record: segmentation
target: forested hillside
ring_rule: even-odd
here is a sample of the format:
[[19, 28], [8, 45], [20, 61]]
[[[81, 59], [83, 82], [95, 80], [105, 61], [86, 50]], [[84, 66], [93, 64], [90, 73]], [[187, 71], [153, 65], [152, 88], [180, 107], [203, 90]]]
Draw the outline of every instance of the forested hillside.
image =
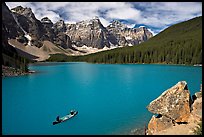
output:
[[95, 63], [155, 63], [178, 64], [202, 64], [202, 16], [177, 24], [173, 25], [157, 35], [151, 38], [147, 41], [138, 45], [139, 46], [126, 47], [105, 51], [84, 56], [70, 57], [63, 56], [58, 54], [59, 55], [54, 55], [47, 61], [83, 61]]

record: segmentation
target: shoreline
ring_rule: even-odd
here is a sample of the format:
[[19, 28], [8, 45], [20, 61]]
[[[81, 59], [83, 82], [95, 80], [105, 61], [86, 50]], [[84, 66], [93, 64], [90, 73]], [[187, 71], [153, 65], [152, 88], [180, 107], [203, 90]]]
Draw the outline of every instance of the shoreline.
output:
[[[202, 64], [176, 64], [163, 62], [153, 63], [109, 63], [99, 62], [101, 63], [95, 62], [81, 61], [64, 61], [66, 62], [58, 61], [45, 61], [45, 63], [51, 63], [49, 62], [53, 63], [51, 62], [58, 63], [76, 63], [83, 62], [91, 64], [154, 64], [158, 65], [156, 64], [161, 65], [173, 65], [178, 66], [176, 65], [185, 66], [191, 66], [198, 67], [202, 67]], [[43, 61], [42, 63], [44, 63]]]
[[28, 70], [30, 71], [26, 72], [25, 72], [19, 69], [16, 69], [12, 67], [2, 65], [2, 78], [7, 77], [13, 77], [26, 75], [31, 74], [36, 72], [34, 71]]
[[135, 128], [131, 129], [131, 131], [127, 134], [130, 135], [146, 135], [146, 127], [144, 130], [144, 127], [139, 127], [141, 128]]

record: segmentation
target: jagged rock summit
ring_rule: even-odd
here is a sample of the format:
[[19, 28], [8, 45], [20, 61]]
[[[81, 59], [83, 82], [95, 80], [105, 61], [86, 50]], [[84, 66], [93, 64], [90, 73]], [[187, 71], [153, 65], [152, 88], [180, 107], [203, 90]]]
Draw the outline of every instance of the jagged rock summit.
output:
[[73, 44], [78, 47], [86, 46], [89, 47], [98, 48], [100, 49], [106, 47], [110, 47], [110, 43], [114, 45], [118, 43], [115, 43], [115, 39], [113, 39], [111, 35], [105, 27], [104, 27], [99, 19], [100, 18], [94, 17], [93, 19], [81, 21], [82, 22], [78, 22], [75, 24], [67, 24], [67, 32], [66, 30], [67, 35], [69, 35]]

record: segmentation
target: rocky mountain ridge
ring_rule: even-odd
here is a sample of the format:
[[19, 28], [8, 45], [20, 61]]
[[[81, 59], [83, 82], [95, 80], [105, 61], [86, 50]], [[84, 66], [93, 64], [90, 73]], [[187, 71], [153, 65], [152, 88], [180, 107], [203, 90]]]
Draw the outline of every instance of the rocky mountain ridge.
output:
[[[5, 41], [8, 40], [8, 43], [13, 43], [11, 45], [21, 51], [25, 53], [26, 55], [28, 50], [24, 50], [25, 48], [21, 46], [15, 46], [15, 43], [21, 43], [25, 46], [31, 49], [29, 46], [34, 46], [41, 50], [48, 48], [44, 43], [44, 41], [50, 41], [52, 46], [49, 45], [49, 49], [50, 48], [55, 49], [57, 48], [64, 51], [60, 52], [60, 53], [68, 55], [82, 55], [110, 49], [119, 47], [130, 46], [136, 45], [147, 40], [153, 36], [151, 32], [149, 32], [147, 28], [129, 28], [125, 25], [118, 21], [113, 21], [109, 26], [105, 27], [103, 25], [98, 17], [94, 17], [93, 19], [80, 21], [74, 24], [65, 23], [62, 19], [54, 23], [47, 17], [43, 17], [41, 20], [37, 20], [31, 8], [24, 7], [20, 6], [15, 7], [10, 10], [5, 3], [2, 3], [3, 26], [3, 31], [6, 35]], [[41, 58], [40, 60], [48, 58], [49, 54], [42, 58], [40, 54], [37, 55], [33, 52], [30, 49], [28, 54]], [[11, 42], [10, 39], [16, 39], [17, 42], [13, 41]], [[43, 52], [48, 52], [44, 50]]]
[[[36, 19], [36, 18], [31, 8], [24, 7], [18, 6], [10, 10], [5, 3], [2, 3], [3, 27], [3, 32], [7, 34], [8, 39], [15, 39], [23, 45], [26, 46], [34, 46], [40, 49], [43, 45], [44, 41], [48, 41], [55, 45], [58, 48], [63, 49], [63, 54], [70, 55], [77, 55], [81, 54], [88, 53], [88, 51], [79, 50], [80, 47], [85, 47], [98, 49], [102, 49], [106, 50], [107, 49], [120, 47], [127, 46], [131, 46], [136, 45], [147, 40], [153, 36], [148, 30], [147, 28], [129, 28], [120, 22], [118, 21], [112, 22], [108, 27], [104, 27], [99, 18], [95, 16], [93, 19], [81, 21], [74, 24], [70, 24], [66, 23], [62, 20], [57, 21], [59, 22], [54, 23], [47, 17], [45, 17], [40, 20]], [[14, 42], [12, 46], [16, 48]]]
[[120, 45], [131, 46], [140, 44], [140, 43], [145, 41], [152, 37], [153, 36], [151, 32], [146, 28], [145, 27], [135, 28], [129, 28], [125, 25], [120, 22], [121, 21], [115, 20], [111, 23], [111, 24], [107, 26], [108, 31], [112, 34], [115, 35], [117, 40], [119, 46]]
[[107, 29], [103, 26], [99, 19], [100, 18], [95, 17], [94, 19], [82, 21], [75, 24], [67, 24], [67, 32], [66, 30], [67, 35], [69, 35], [74, 45], [78, 46], [76, 47], [81, 47], [85, 45], [85, 46], [89, 47], [98, 48], [100, 49], [106, 47], [110, 47], [111, 44], [115, 45], [116, 44], [117, 44], [114, 36], [109, 33]]

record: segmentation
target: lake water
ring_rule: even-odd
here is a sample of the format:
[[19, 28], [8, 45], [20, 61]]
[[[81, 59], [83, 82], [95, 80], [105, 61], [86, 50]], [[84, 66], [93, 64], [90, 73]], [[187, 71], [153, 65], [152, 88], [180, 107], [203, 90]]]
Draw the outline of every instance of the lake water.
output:
[[[95, 134], [99, 135], [104, 134], [129, 134], [132, 129], [137, 128], [143, 128], [149, 121], [152, 115], [146, 108], [149, 103], [156, 98], [163, 92], [174, 85], [179, 81], [185, 80], [187, 82], [191, 95], [196, 92], [199, 91], [202, 78], [202, 67], [168, 65], [138, 64], [91, 64], [81, 62], [83, 63], [44, 63], [40, 65], [32, 65], [28, 68], [37, 72], [37, 73], [25, 76], [11, 77], [2, 78], [2, 134], [5, 135], [12, 134], [45, 135], [78, 134]], [[63, 116], [67, 114], [72, 109], [78, 110], [79, 114], [67, 121], [56, 125], [51, 125], [58, 115]]]

